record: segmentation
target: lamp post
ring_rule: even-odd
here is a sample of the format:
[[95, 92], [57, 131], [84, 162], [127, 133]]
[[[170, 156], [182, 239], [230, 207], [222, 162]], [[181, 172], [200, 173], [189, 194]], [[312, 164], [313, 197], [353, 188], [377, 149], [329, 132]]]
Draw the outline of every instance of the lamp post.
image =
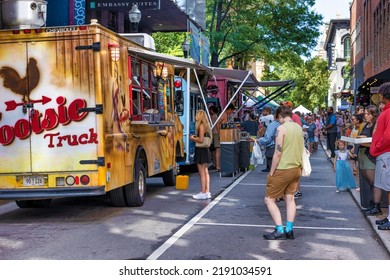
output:
[[182, 44], [182, 47], [184, 58], [188, 58], [188, 56], [190, 48], [190, 44], [188, 38], [186, 38]]
[[132, 8], [129, 12], [129, 18], [131, 23], [130, 28], [130, 32], [133, 33], [137, 33], [138, 31], [138, 26], [141, 19], [141, 13], [136, 4], [134, 4], [133, 3]]

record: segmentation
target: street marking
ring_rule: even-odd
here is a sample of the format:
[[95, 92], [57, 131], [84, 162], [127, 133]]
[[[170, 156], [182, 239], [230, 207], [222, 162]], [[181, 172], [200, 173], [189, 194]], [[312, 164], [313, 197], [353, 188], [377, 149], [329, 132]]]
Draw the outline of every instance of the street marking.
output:
[[[275, 225], [264, 225], [244, 224], [239, 224], [219, 223], [198, 223], [195, 225], [200, 225], [219, 226], [223, 226], [242, 227], [247, 227], [266, 228], [275, 228]], [[339, 227], [341, 228], [335, 227], [316, 227], [298, 226], [294, 226], [294, 229], [300, 229], [319, 230], [331, 230], [350, 231], [363, 231], [366, 229], [362, 228], [351, 228]]]
[[175, 233], [163, 244], [152, 253], [146, 260], [156, 260], [167, 250], [191, 228], [209, 211], [225, 196], [236, 186], [252, 171], [248, 171], [242, 175], [231, 185], [217, 197], [213, 200], [199, 213], [188, 222]]
[[[300, 186], [303, 187], [308, 188], [312, 187], [310, 188], [334, 188], [337, 186], [333, 185], [311, 185], [301, 184]], [[249, 185], [256, 186], [266, 186], [266, 183], [242, 183], [239, 185], [246, 185], [251, 186]]]

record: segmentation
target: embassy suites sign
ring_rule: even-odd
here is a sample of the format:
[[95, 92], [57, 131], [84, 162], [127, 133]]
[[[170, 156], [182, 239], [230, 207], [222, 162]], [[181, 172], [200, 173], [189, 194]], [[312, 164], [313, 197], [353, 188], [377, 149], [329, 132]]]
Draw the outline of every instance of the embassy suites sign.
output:
[[139, 9], [150, 10], [159, 10], [160, 8], [160, 0], [149, 0], [139, 1], [133, 0], [135, 1], [130, 1], [116, 0], [118, 1], [110, 0], [112, 1], [106, 0], [88, 0], [88, 8], [91, 10], [129, 10], [131, 9], [133, 4], [137, 5]]

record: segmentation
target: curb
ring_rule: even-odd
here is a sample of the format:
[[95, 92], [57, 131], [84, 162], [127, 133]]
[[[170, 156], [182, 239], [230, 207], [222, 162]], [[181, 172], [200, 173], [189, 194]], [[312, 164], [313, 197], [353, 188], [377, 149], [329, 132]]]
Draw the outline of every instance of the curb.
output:
[[[390, 231], [388, 231], [378, 230], [378, 226], [375, 223], [375, 221], [386, 217], [387, 216], [388, 208], [382, 208], [382, 210], [383, 214], [380, 216], [365, 216], [362, 212], [362, 214], [371, 225], [373, 229], [374, 232], [378, 238], [378, 240], [387, 250], [390, 255]], [[349, 192], [354, 200], [358, 207], [362, 210], [362, 208], [360, 204], [360, 197], [359, 192], [352, 190], [354, 191], [349, 191]], [[329, 158], [331, 154], [327, 149], [326, 145], [320, 140], [321, 145], [324, 151], [328, 158]], [[331, 160], [330, 162], [332, 164], [333, 164]], [[359, 174], [361, 174], [360, 171]]]

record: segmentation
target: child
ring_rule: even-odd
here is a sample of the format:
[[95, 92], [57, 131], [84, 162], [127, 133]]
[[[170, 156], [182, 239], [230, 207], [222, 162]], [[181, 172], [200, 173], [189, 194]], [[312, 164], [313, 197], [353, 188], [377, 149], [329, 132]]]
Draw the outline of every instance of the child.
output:
[[336, 192], [338, 193], [341, 191], [345, 191], [352, 188], [355, 189], [356, 187], [356, 183], [350, 166], [347, 160], [348, 158], [348, 152], [346, 149], [346, 145], [345, 141], [340, 141], [338, 142], [338, 146], [339, 150], [335, 152], [336, 154], [335, 160], [334, 163], [334, 169], [336, 173], [336, 188], [337, 188]]

